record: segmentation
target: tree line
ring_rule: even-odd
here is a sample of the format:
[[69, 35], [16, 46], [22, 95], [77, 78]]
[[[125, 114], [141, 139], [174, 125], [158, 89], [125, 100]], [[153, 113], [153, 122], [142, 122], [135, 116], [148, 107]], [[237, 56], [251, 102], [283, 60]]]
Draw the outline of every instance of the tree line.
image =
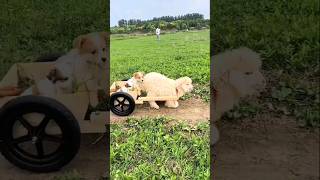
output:
[[193, 13], [191, 14], [182, 15], [176, 16], [169, 16], [155, 17], [152, 19], [148, 20], [132, 19], [128, 20], [122, 19], [118, 21], [118, 25], [113, 27], [111, 27], [111, 33], [118, 34], [125, 33], [142, 32], [146, 33], [156, 31], [154, 30], [158, 27], [162, 30], [187, 30], [209, 28], [210, 22], [210, 20], [206, 19], [205, 19], [203, 15], [198, 13]]

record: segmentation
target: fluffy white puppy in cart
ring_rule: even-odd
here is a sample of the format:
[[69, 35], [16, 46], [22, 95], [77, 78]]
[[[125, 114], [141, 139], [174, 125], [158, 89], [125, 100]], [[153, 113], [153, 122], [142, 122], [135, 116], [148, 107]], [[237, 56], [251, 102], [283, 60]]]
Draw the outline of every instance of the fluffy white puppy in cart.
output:
[[[104, 32], [92, 33], [78, 36], [73, 43], [73, 49], [71, 50], [65, 55], [57, 59], [55, 63], [52, 66], [52, 70], [48, 73], [47, 77], [37, 82], [34, 86], [23, 93], [23, 95], [29, 94], [53, 97], [60, 93], [74, 93], [78, 91], [83, 91], [96, 92], [99, 90], [107, 90], [106, 84], [107, 70], [106, 64], [107, 58], [107, 52], [109, 49], [106, 42], [107, 42], [108, 34]], [[97, 102], [92, 103], [97, 105]]]

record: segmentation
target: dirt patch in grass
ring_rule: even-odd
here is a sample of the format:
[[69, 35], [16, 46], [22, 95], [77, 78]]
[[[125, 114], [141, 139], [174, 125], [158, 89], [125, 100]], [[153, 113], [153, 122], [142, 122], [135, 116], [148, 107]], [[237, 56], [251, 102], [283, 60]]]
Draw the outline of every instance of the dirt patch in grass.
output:
[[150, 108], [149, 104], [146, 102], [142, 105], [137, 105], [135, 110], [130, 116], [126, 117], [121, 117], [111, 113], [111, 123], [124, 123], [128, 117], [137, 118], [155, 118], [161, 116], [167, 116], [165, 117], [176, 119], [178, 123], [178, 121], [182, 121], [190, 125], [195, 125], [199, 123], [200, 122], [208, 122], [210, 117], [210, 104], [205, 102], [200, 99], [192, 98], [187, 100], [179, 101], [180, 106], [176, 109], [164, 107], [163, 103], [159, 103], [160, 107], [160, 109], [158, 110]]
[[215, 175], [216, 179], [222, 180], [226, 179], [230, 180], [237, 179], [294, 179], [305, 179], [314, 180], [319, 179], [319, 129], [310, 129], [300, 128], [294, 118], [284, 116], [276, 118], [264, 113], [252, 119], [245, 119], [241, 121], [220, 121], [218, 125], [221, 134], [221, 138], [215, 147], [215, 153], [213, 157], [215, 160]]

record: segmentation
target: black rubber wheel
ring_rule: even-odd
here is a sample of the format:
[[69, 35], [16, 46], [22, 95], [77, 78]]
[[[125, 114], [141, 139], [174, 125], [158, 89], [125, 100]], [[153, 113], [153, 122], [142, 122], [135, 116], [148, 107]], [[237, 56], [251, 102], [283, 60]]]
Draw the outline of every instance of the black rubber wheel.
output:
[[112, 94], [110, 98], [110, 110], [115, 114], [119, 116], [127, 116], [131, 114], [134, 111], [135, 107], [135, 101], [131, 95], [127, 93], [121, 92], [117, 92], [113, 94]]
[[55, 61], [60, 57], [64, 55], [66, 53], [53, 53], [49, 54], [46, 54], [42, 56], [41, 56], [34, 62], [51, 62]]
[[[78, 123], [74, 116], [64, 105], [53, 99], [45, 97], [35, 96], [21, 96], [6, 103], [0, 111], [0, 132], [1, 152], [7, 160], [20, 168], [36, 172], [46, 172], [57, 171], [72, 160], [78, 152], [80, 145], [80, 128]], [[49, 124], [51, 128], [47, 128]], [[54, 128], [56, 132], [52, 132]]]

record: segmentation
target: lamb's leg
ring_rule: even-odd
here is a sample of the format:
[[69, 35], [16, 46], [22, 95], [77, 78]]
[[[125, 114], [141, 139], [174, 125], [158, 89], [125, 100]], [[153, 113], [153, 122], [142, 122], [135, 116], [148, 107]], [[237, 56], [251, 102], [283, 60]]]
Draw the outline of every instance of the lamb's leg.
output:
[[[150, 105], [150, 107], [157, 109], [159, 109], [159, 107], [155, 101], [148, 101]], [[155, 96], [152, 92], [148, 92], [147, 97], [154, 97]]]
[[150, 107], [157, 109], [159, 109], [159, 107], [155, 101], [148, 101], [150, 105]]
[[177, 108], [179, 106], [178, 101], [166, 101], [165, 104], [166, 107], [173, 108]]

